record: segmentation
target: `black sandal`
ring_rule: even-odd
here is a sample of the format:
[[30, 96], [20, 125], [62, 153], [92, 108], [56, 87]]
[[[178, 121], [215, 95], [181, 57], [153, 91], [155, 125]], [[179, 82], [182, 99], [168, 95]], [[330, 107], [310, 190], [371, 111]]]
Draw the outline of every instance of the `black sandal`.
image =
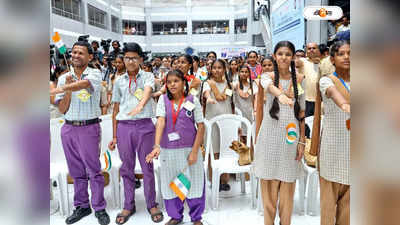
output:
[[[126, 223], [132, 215], [136, 213], [136, 208], [135, 208], [130, 212], [131, 213], [127, 215], [123, 215], [122, 213], [117, 214], [116, 220], [116, 224], [117, 224], [121, 225]], [[118, 222], [119, 217], [120, 218], [123, 218], [123, 222]]]
[[[158, 212], [152, 214], [151, 211], [151, 209], [148, 209], [148, 211], [151, 216], [152, 221], [156, 223], [158, 223], [162, 221], [163, 221], [164, 217], [163, 218], [163, 214], [160, 209], [157, 208]], [[155, 218], [158, 216], [160, 216], [160, 218], [158, 219]]]
[[177, 225], [183, 222], [181, 221], [183, 220], [179, 220], [171, 219], [164, 225]]

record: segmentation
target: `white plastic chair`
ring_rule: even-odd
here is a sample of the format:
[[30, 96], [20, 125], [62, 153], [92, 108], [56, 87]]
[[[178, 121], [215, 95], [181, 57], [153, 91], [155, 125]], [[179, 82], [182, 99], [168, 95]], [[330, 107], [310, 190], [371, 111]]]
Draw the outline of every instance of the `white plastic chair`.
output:
[[[251, 169], [251, 173], [253, 174], [254, 180], [251, 187], [252, 189], [252, 207], [253, 209], [257, 207], [257, 211], [258, 210], [261, 205], [262, 207], [261, 200], [261, 196], [259, 190], [260, 190], [259, 179], [255, 177], [254, 172], [254, 167], [252, 164]], [[255, 147], [256, 129], [256, 123], [254, 120], [252, 124], [251, 135], [251, 139], [254, 149], [254, 156], [255, 154]], [[259, 205], [260, 203], [260, 206]]]
[[58, 186], [57, 190], [59, 207], [60, 207], [60, 212], [63, 217], [69, 214], [71, 210], [68, 203], [69, 196], [69, 192], [68, 185], [66, 181], [68, 173], [68, 169], [63, 149], [61, 138], [61, 128], [65, 122], [63, 118], [55, 118], [50, 120], [50, 178], [51, 182], [56, 181]]
[[[306, 210], [304, 210], [308, 215], [315, 216], [319, 215], [319, 208], [320, 208], [318, 199], [319, 181], [319, 174], [318, 169], [307, 166], [305, 162], [303, 160], [303, 164], [305, 169], [307, 173], [307, 175], [300, 183], [302, 188], [304, 188], [304, 196], [306, 192], [307, 194], [306, 201]], [[312, 134], [312, 130], [314, 118], [314, 116], [310, 116], [305, 118], [305, 122], [308, 127], [309, 125], [310, 131], [310, 137]], [[322, 115], [321, 122], [321, 131], [322, 133], [323, 121], [323, 117]]]
[[305, 213], [306, 190], [307, 181], [308, 173], [306, 168], [307, 166], [304, 161], [304, 157], [302, 160], [302, 166], [305, 171], [307, 175], [296, 180], [296, 186], [299, 187], [295, 190], [299, 192], [299, 200], [297, 209], [298, 209], [300, 215], [304, 215]]
[[319, 188], [319, 173], [317, 169], [312, 167], [306, 166], [307, 172], [307, 208], [306, 213], [311, 216], [315, 216], [319, 215], [319, 209], [320, 209], [318, 196], [319, 196], [318, 192]]
[[[204, 163], [205, 182], [205, 190], [206, 200], [205, 198], [206, 203], [205, 212], [210, 208], [210, 194], [208, 191], [211, 186], [211, 182], [209, 180], [208, 174], [209, 154], [209, 149], [207, 148], [205, 148]], [[204, 119], [205, 133], [206, 136], [210, 125], [207, 119]]]
[[312, 135], [313, 124], [314, 116], [310, 116], [305, 118], [305, 122], [306, 126], [308, 126], [310, 130], [310, 138]]
[[[112, 205], [116, 209], [119, 205], [119, 188], [116, 188], [116, 186], [119, 182], [118, 172], [121, 164], [118, 155], [119, 154], [115, 151], [109, 151], [111, 158], [111, 168], [108, 172], [110, 175], [110, 181], [109, 186], [110, 184], [111, 190], [112, 200], [107, 202], [108, 205]], [[101, 158], [102, 168], [105, 167], [103, 155], [108, 149], [108, 143], [112, 140], [113, 136], [112, 117], [111, 113], [106, 115], [103, 115], [99, 118], [103, 121], [100, 123], [101, 129], [101, 147], [100, 145], [101, 153]]]
[[[244, 173], [249, 173], [252, 186], [254, 181], [251, 171], [251, 165], [239, 166], [238, 163], [239, 155], [229, 148], [233, 140], [238, 140], [238, 130], [243, 122], [247, 129], [247, 144], [250, 148], [251, 134], [251, 124], [247, 119], [238, 115], [224, 114], [215, 117], [208, 121], [207, 134], [207, 144], [206, 148], [211, 157], [212, 179], [212, 209], [218, 209], [220, 178], [221, 174], [226, 173], [241, 173], [241, 189], [242, 193], [245, 193], [245, 182]], [[212, 128], [215, 123], [220, 131], [220, 157], [217, 161], [214, 157], [214, 152], [211, 146]], [[254, 205], [253, 201], [251, 205]]]
[[[243, 116], [243, 114], [241, 110], [239, 108], [235, 107], [235, 111], [234, 109], [236, 115]], [[240, 174], [236, 174], [235, 179], [236, 177], [236, 181], [240, 181]]]
[[[160, 163], [159, 159], [153, 159], [154, 174], [155, 176], [157, 188], [157, 199], [160, 208], [164, 208], [164, 202], [161, 191], [161, 182], [160, 167]], [[156, 126], [157, 120], [156, 116], [155, 118], [154, 116], [152, 119], [153, 124]]]
[[[305, 214], [306, 212], [305, 208], [306, 194], [307, 184], [310, 176], [313, 171], [312, 172], [312, 168], [308, 167], [305, 162], [303, 157], [302, 161], [303, 167], [307, 175], [299, 179], [298, 180], [299, 194], [300, 202], [300, 206], [299, 211], [300, 209], [300, 214]], [[310, 136], [312, 136], [312, 133], [314, 116], [310, 116], [305, 118], [305, 122], [306, 126], [308, 126], [310, 130]]]
[[[261, 183], [259, 178], [255, 177], [254, 172], [254, 166], [252, 166], [252, 172], [254, 176], [254, 182], [252, 186], [253, 192], [252, 191], [253, 204], [253, 208], [255, 208], [259, 215], [263, 215], [264, 211], [261, 193]], [[254, 154], [255, 156], [255, 152], [256, 132], [256, 122], [254, 121], [252, 125], [252, 140], [254, 148]]]

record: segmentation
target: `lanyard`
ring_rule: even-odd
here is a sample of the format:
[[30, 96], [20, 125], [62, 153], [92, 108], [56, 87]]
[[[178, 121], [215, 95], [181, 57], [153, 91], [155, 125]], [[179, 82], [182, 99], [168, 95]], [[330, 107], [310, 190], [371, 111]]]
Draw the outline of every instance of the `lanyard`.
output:
[[172, 114], [173, 129], [175, 132], [175, 126], [178, 116], [181, 106], [185, 98], [184, 95], [183, 95], [179, 103], [177, 111], [175, 111], [174, 103], [171, 99], [170, 102], [171, 102]]
[[258, 66], [253, 67], [249, 66], [254, 75], [257, 75], [256, 71], [257, 67]]
[[[132, 79], [130, 76], [129, 83], [129, 91], [132, 95], [131, 87], [131, 83]], [[137, 86], [137, 81], [135, 76], [134, 78], [135, 86], [135, 90]]]
[[185, 75], [185, 79], [190, 83], [194, 78], [195, 80], [195, 76], [193, 75]]
[[338, 77], [338, 75], [335, 71], [333, 74], [339, 79], [345, 88], [346, 88], [348, 92], [350, 92], [349, 88], [343, 79]]

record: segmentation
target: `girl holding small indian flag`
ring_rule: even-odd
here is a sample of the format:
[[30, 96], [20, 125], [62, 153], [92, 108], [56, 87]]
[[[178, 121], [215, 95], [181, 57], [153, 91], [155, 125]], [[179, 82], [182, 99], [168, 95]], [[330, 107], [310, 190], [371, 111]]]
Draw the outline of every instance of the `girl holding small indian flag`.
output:
[[167, 93], [160, 97], [157, 105], [156, 116], [158, 117], [156, 128], [155, 144], [151, 153], [146, 158], [147, 162], [151, 162], [153, 158], [157, 158], [160, 154], [161, 176], [161, 189], [162, 195], [165, 200], [166, 211], [171, 218], [166, 225], [173, 225], [181, 223], [183, 219], [184, 201], [186, 200], [190, 210], [189, 214], [192, 222], [196, 225], [202, 225], [201, 221], [205, 206], [205, 182], [202, 153], [199, 150], [205, 131], [203, 120], [202, 108], [198, 99], [189, 93], [189, 84], [183, 73], [179, 70], [173, 70], [167, 73], [166, 79]]

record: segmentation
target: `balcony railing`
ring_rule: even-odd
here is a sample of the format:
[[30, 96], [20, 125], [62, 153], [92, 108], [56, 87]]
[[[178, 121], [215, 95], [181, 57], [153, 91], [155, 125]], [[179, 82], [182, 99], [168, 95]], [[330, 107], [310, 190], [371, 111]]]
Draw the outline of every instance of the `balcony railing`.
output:
[[70, 12], [65, 11], [58, 8], [52, 7], [52, 12], [55, 14], [65, 17], [78, 21], [82, 21], [82, 17], [81, 19], [80, 15], [74, 14]]
[[101, 23], [98, 23], [97, 21], [89, 19], [89, 21], [88, 21], [90, 25], [91, 25], [104, 29], [106, 29], [106, 25]]

